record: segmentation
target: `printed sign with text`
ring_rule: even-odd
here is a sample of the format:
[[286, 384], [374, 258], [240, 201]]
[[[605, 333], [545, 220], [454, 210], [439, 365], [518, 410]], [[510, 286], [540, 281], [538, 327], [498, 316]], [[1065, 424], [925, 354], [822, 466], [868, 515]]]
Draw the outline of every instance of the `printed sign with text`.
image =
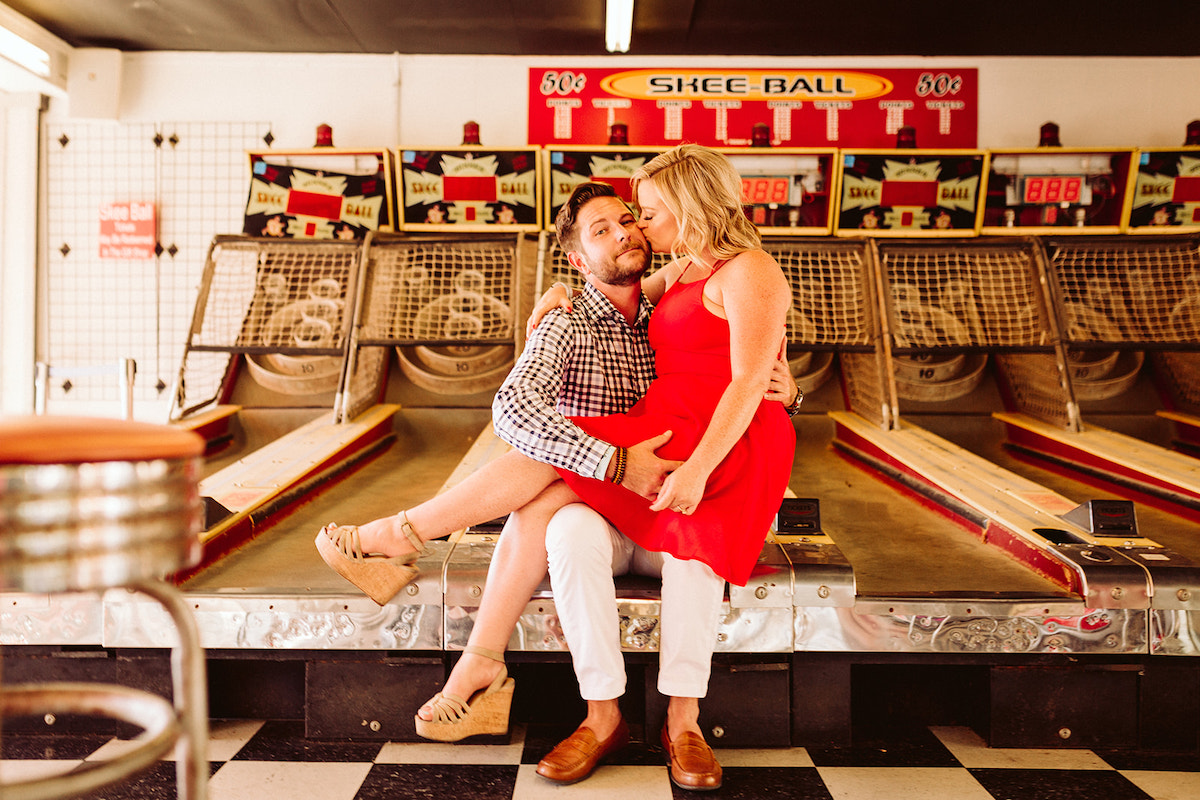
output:
[[156, 242], [156, 210], [153, 202], [115, 202], [102, 204], [99, 213], [100, 228], [99, 239], [99, 256], [103, 259], [146, 259], [155, 257]]
[[685, 141], [717, 147], [751, 145], [755, 126], [767, 126], [771, 147], [895, 148], [898, 131], [903, 127], [914, 127], [919, 148], [973, 148], [977, 147], [978, 70], [957, 68], [841, 70], [833, 69], [554, 69], [534, 67], [529, 70], [529, 143], [546, 146], [560, 144], [606, 144], [614, 122], [627, 125], [629, 146], [672, 146]]

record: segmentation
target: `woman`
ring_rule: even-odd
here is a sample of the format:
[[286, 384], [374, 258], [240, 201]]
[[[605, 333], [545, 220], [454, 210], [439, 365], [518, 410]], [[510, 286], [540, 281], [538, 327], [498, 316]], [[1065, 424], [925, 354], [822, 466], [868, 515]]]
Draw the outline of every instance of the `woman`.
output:
[[[792, 293], [776, 262], [759, 248], [758, 233], [744, 217], [740, 203], [740, 179], [724, 156], [704, 148], [685, 146], [656, 157], [633, 177], [643, 215], [638, 223], [655, 250], [672, 252], [676, 259], [642, 283], [648, 299], [664, 301], [651, 320], [651, 340], [660, 351], [659, 379], [630, 414], [572, 421], [615, 445], [625, 446], [671, 429], [674, 433], [664, 458], [687, 459], [667, 480], [653, 504], [627, 490], [571, 474], [566, 488], [552, 468], [511, 452], [447, 492], [402, 514], [358, 528], [327, 527], [317, 536], [317, 546], [328, 563], [382, 604], [417, 572], [412, 563], [426, 541], [522, 507], [521, 536], [504, 561], [513, 569], [499, 569], [495, 559], [468, 650], [453, 669], [445, 689], [417, 714], [418, 733], [445, 740], [506, 730], [507, 718], [494, 717], [490, 726], [479, 722], [511, 697], [511, 683], [498, 660], [519, 613], [545, 571], [544, 528], [553, 511], [582, 495], [641, 545], [705, 561], [722, 577], [744, 585], [790, 475], [795, 433], [781, 405], [761, 400], [791, 398], [795, 384], [776, 358]], [[384, 553], [393, 557], [363, 557], [363, 553]]]

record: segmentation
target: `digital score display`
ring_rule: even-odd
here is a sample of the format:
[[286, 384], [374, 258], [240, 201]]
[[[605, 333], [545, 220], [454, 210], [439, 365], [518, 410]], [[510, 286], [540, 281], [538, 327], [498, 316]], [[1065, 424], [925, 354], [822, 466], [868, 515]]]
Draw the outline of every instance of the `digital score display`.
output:
[[832, 229], [832, 211], [834, 203], [827, 187], [836, 182], [834, 173], [836, 150], [772, 148], [727, 148], [720, 151], [726, 154], [740, 179], [740, 203], [746, 218], [764, 234], [794, 235], [800, 233], [828, 234]]
[[742, 202], [746, 205], [758, 205], [769, 204], [786, 205], [789, 201], [791, 185], [791, 178], [787, 176], [756, 176], [741, 178]]
[[1023, 235], [1053, 228], [1055, 234], [1121, 233], [1132, 188], [1130, 180], [1134, 151], [1076, 148], [1043, 147], [1033, 151], [991, 151], [981, 234]]
[[1080, 175], [1052, 175], [1050, 176], [1025, 176], [1023, 187], [1023, 203], [1027, 205], [1056, 204], [1062, 203], [1077, 204], [1082, 199], [1085, 177]]

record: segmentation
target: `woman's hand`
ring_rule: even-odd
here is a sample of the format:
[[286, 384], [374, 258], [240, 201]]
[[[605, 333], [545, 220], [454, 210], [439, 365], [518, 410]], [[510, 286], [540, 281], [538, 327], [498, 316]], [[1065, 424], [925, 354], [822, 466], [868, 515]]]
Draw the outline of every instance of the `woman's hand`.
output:
[[569, 313], [572, 309], [571, 294], [567, 286], [561, 282], [557, 282], [540, 297], [532, 311], [526, 326], [525, 336], [529, 337], [540, 322], [550, 311], [556, 308], [561, 308]]
[[776, 360], [773, 366], [767, 391], [764, 396], [765, 400], [781, 402], [789, 406], [793, 404], [798, 390], [797, 385], [791, 374], [789, 366], [786, 360], [781, 358]]
[[703, 497], [708, 474], [686, 463], [666, 477], [655, 501], [650, 507], [652, 511], [659, 511], [669, 509], [688, 516], [693, 513]]

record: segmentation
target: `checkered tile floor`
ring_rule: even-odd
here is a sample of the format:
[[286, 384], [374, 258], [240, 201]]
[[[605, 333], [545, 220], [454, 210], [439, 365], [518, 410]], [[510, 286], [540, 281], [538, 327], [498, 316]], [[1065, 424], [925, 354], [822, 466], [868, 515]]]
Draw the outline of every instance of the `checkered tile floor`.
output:
[[[955, 726], [886, 731], [874, 737], [859, 735], [855, 747], [836, 749], [716, 750], [726, 772], [723, 789], [703, 796], [714, 798], [836, 800], [1194, 800], [1200, 797], [1200, 756], [1081, 750], [989, 749], [972, 730]], [[302, 722], [213, 721], [209, 749], [212, 773], [208, 791], [212, 800], [369, 800], [380, 798], [451, 798], [467, 800], [538, 800], [542, 798], [610, 798], [635, 795], [638, 800], [695, 797], [671, 786], [660, 748], [636, 741], [585, 781], [570, 787], [553, 786], [534, 773], [535, 764], [568, 730], [537, 726], [515, 728], [510, 745], [371, 744], [304, 739]], [[6, 783], [70, 770], [89, 760], [114, 758], [129, 744], [106, 736], [7, 733], [1, 742], [0, 779]], [[108, 800], [174, 798], [174, 764], [165, 761], [131, 782], [94, 795]]]

